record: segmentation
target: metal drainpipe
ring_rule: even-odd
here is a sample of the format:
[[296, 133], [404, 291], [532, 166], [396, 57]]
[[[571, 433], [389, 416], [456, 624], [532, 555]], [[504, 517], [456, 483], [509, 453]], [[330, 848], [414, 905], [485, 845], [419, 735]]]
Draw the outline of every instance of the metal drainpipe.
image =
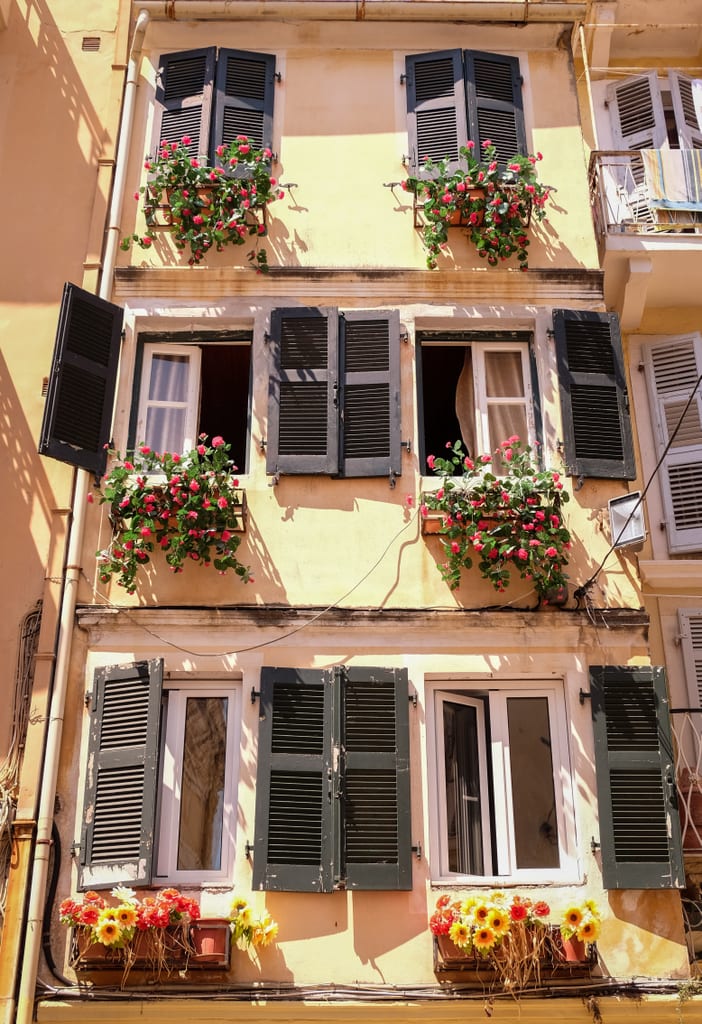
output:
[[[32, 1024], [41, 941], [55, 799], [76, 602], [81, 567], [80, 563], [90, 474], [80, 468], [76, 472], [64, 591], [60, 615], [56, 654], [56, 663], [50, 709], [40, 795], [34, 861], [29, 895], [23, 963], [17, 1001], [16, 1024]], [[126, 171], [136, 99], [138, 72], [144, 36], [150, 17], [147, 12], [141, 10], [136, 22], [131, 46], [124, 93], [106, 242], [99, 292], [100, 297], [107, 298], [111, 295]]]

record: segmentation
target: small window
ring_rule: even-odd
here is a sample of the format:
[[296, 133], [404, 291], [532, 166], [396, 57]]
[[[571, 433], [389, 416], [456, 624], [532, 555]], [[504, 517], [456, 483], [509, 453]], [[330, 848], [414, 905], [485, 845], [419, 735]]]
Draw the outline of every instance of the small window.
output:
[[205, 433], [211, 438], [219, 435], [232, 445], [231, 451], [236, 463], [244, 471], [248, 449], [248, 438], [251, 344], [248, 332], [244, 337], [212, 341], [203, 336], [197, 343], [181, 344], [176, 336], [172, 339], [174, 343], [145, 341], [141, 353], [141, 369], [135, 420], [130, 436], [134, 445], [144, 443], [156, 451], [184, 452], [192, 448], [200, 434]]
[[203, 687], [173, 688], [165, 692], [163, 739], [160, 786], [160, 819], [157, 876], [175, 881], [210, 881], [229, 878], [235, 830], [234, 810], [236, 805], [234, 777], [236, 760], [233, 753], [238, 747], [235, 734], [238, 724], [237, 692], [230, 688]]
[[535, 881], [573, 876], [575, 870], [572, 790], [565, 737], [566, 727], [562, 693], [554, 687], [489, 690], [452, 686], [434, 691], [439, 876], [443, 879], [510, 878]]
[[419, 403], [423, 425], [423, 458], [443, 452], [447, 443], [462, 439], [465, 449], [473, 456], [493, 451], [505, 440], [514, 435], [533, 443], [536, 435], [531, 383], [529, 348], [527, 341], [505, 340], [484, 335], [480, 341], [461, 333], [423, 333], [418, 334], [421, 362]]

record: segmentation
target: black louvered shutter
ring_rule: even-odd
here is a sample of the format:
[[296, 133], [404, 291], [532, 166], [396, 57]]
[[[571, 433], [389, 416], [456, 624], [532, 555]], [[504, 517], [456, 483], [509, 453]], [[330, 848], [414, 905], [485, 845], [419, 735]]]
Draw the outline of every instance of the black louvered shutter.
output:
[[154, 838], [163, 664], [161, 659], [96, 670], [91, 703], [92, 716], [87, 763], [79, 887], [85, 889], [113, 886], [119, 883], [150, 884]]
[[157, 81], [156, 100], [162, 109], [159, 136], [157, 142], [180, 142], [185, 135], [191, 139], [189, 150], [192, 155], [209, 158], [211, 118], [216, 52], [214, 47], [167, 54], [161, 57]]
[[564, 437], [566, 470], [572, 475], [603, 478], [632, 479], [636, 476], [618, 316], [614, 314], [575, 310], [554, 310], [554, 325]]
[[110, 441], [113, 406], [119, 358], [123, 309], [67, 282], [63, 292], [38, 452], [42, 454], [100, 475], [104, 473], [107, 455], [106, 448]]
[[342, 368], [341, 409], [341, 473], [347, 477], [401, 474], [399, 360], [399, 314], [395, 311], [372, 312], [345, 312], [340, 319], [340, 364]]
[[591, 667], [590, 672], [603, 878], [605, 889], [647, 889], [683, 887], [684, 881], [679, 821], [674, 774], [674, 759], [665, 673], [661, 667]]
[[335, 311], [320, 309], [274, 309], [271, 320], [271, 354], [273, 369], [269, 381], [269, 408], [267, 450], [267, 473], [287, 473], [332, 474], [338, 471], [339, 449], [339, 426], [338, 317]]
[[342, 722], [340, 807], [342, 875], [347, 888], [361, 890], [411, 890], [411, 868], [408, 683], [406, 669], [341, 668]]
[[253, 884], [254, 889], [293, 891], [331, 891], [333, 882], [332, 855], [332, 826], [331, 729], [334, 682], [332, 673], [312, 670], [264, 668], [261, 675], [260, 707]]
[[272, 130], [275, 75], [275, 57], [271, 55], [224, 49], [219, 52], [216, 81], [213, 147], [223, 144], [227, 145], [239, 135], [246, 135], [259, 148], [272, 147]]
[[527, 153], [519, 63], [517, 58], [498, 54], [464, 51], [468, 125], [470, 138], [475, 142], [476, 154], [482, 153], [482, 144], [488, 139], [495, 145], [499, 164], [504, 166], [514, 155]]
[[409, 164], [412, 174], [421, 171], [426, 156], [435, 161], [447, 158], [457, 166], [460, 146], [465, 144], [468, 138], [462, 58], [460, 49], [406, 56], [406, 79], [408, 122]]

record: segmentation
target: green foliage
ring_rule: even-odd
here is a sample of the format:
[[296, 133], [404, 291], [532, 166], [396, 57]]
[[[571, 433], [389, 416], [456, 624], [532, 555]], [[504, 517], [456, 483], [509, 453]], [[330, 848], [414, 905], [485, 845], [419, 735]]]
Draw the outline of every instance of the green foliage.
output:
[[186, 560], [213, 567], [222, 575], [231, 569], [245, 582], [252, 582], [249, 569], [238, 561], [236, 553], [241, 541], [240, 527], [242, 511], [242, 493], [234, 473], [236, 468], [229, 456], [230, 445], [216, 436], [208, 447], [206, 435], [201, 435], [197, 446], [182, 457], [175, 453], [156, 454], [145, 445], [139, 447], [132, 461], [111, 452], [118, 459], [99, 491], [101, 504], [109, 503], [113, 535], [109, 548], [97, 552], [100, 582], [107, 583], [113, 578], [130, 593], [134, 593], [138, 569], [149, 563], [154, 552], [161, 549], [172, 571], [181, 572]]
[[425, 494], [421, 515], [438, 512], [442, 518], [440, 534], [447, 561], [439, 567], [443, 577], [452, 589], [459, 587], [463, 571], [471, 568], [475, 556], [482, 576], [490, 581], [498, 592], [504, 591], [513, 573], [531, 581], [536, 592], [543, 597], [566, 584], [567, 577], [563, 570], [568, 563], [567, 554], [571, 546], [570, 534], [563, 524], [561, 508], [569, 499], [557, 472], [541, 469], [534, 460], [531, 447], [515, 436], [502, 443], [495, 453], [480, 456], [474, 460], [467, 456], [460, 441], [448, 446], [450, 454], [445, 458], [428, 456], [429, 467], [443, 477], [440, 489]]
[[144, 166], [149, 173], [148, 181], [135, 194], [136, 199], [142, 197], [147, 229], [144, 235], [135, 234], [122, 240], [121, 248], [127, 251], [133, 242], [145, 249], [150, 248], [158, 236], [158, 207], [166, 206], [167, 223], [177, 248], [190, 251], [189, 263], [193, 265], [201, 262], [212, 248], [220, 252], [227, 244], [242, 245], [250, 235], [256, 238], [255, 248], [247, 255], [257, 273], [268, 270], [266, 250], [259, 246], [258, 239], [266, 231], [259, 211], [284, 195], [270, 171], [271, 150], [255, 148], [246, 136], [240, 135], [227, 146], [221, 145], [216, 149], [217, 163], [213, 168], [189, 153], [190, 137], [184, 136], [179, 144], [162, 142], [157, 156], [147, 158]]
[[424, 160], [424, 177], [407, 177], [402, 187], [416, 196], [423, 219], [422, 236], [427, 252], [427, 265], [430, 270], [437, 267], [437, 256], [447, 248], [449, 226], [458, 222], [462, 225], [481, 256], [493, 266], [515, 255], [522, 269], [527, 270], [529, 240], [527, 229], [532, 218], [541, 221], [546, 215], [545, 204], [552, 189], [538, 182], [536, 164], [542, 155], [514, 156], [503, 171], [498, 165], [495, 146], [488, 140], [484, 141], [482, 159], [477, 159], [474, 154], [474, 143], [470, 141], [459, 149], [459, 165], [454, 168], [448, 158], [435, 162], [429, 156]]

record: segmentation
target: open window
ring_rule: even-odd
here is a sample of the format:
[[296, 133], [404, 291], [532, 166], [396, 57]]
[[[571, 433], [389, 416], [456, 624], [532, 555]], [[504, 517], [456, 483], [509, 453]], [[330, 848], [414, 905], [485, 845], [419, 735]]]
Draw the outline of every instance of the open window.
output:
[[480, 683], [436, 682], [433, 705], [437, 802], [435, 809], [438, 836], [435, 853], [439, 863], [432, 873], [443, 880], [504, 878], [525, 881], [574, 877], [575, 867], [572, 787], [566, 740], [567, 734], [562, 690], [548, 684], [485, 689]]
[[480, 154], [483, 142], [490, 140], [495, 146], [499, 163], [504, 166], [512, 156], [527, 153], [519, 65], [518, 59], [506, 55], [455, 49], [406, 56], [406, 78], [410, 170], [414, 175], [421, 171], [424, 159], [428, 156], [435, 161], [446, 158], [457, 165], [460, 147], [470, 139], [475, 143], [476, 152]]
[[448, 443], [462, 438], [465, 449], [472, 456], [495, 451], [502, 442], [514, 435], [532, 444], [536, 439], [538, 411], [535, 407], [532, 379], [535, 373], [531, 354], [528, 334], [494, 334], [471, 332], [417, 331], [417, 340], [419, 359], [418, 372], [420, 427], [422, 441], [421, 464], [425, 465], [427, 455], [440, 455]]
[[237, 464], [244, 472], [248, 453], [248, 432], [250, 408], [251, 360], [251, 333], [242, 331], [217, 335], [211, 334], [188, 335], [186, 342], [181, 335], [141, 335], [138, 353], [137, 387], [130, 431], [131, 447], [144, 443], [157, 452], [186, 452], [195, 445], [200, 434], [205, 433], [210, 438], [219, 435], [232, 445], [232, 454]]
[[147, 884], [168, 881], [193, 882], [229, 880], [234, 856], [236, 792], [240, 719], [240, 692], [235, 684], [208, 683], [163, 685], [163, 662], [159, 659], [97, 670], [89, 707], [91, 716], [80, 854], [79, 888], [108, 888], [120, 883]]

